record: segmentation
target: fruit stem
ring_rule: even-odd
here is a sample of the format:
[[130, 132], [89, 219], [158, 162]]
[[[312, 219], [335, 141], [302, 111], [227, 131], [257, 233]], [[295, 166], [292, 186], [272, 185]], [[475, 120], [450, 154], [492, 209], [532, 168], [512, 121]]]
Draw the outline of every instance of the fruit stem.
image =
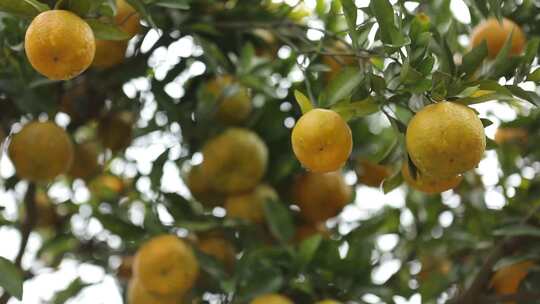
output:
[[58, 0], [55, 5], [54, 8], [56, 10], [61, 9], [62, 3], [63, 5], [64, 0]]

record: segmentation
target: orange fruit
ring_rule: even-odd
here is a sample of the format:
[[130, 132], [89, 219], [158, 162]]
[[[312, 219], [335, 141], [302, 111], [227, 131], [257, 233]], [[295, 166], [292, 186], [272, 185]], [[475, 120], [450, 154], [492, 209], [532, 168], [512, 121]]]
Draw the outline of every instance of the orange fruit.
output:
[[277, 294], [265, 294], [267, 295], [262, 295], [258, 297], [257, 297], [250, 302], [250, 304], [294, 304], [291, 300], [284, 296]]
[[301, 242], [314, 236], [319, 234], [326, 238], [330, 237], [330, 232], [326, 227], [325, 225], [321, 223], [315, 224], [310, 223], [308, 224], [303, 224], [297, 227], [296, 232], [295, 238], [296, 242]]
[[311, 171], [320, 173], [336, 171], [344, 165], [352, 151], [352, 134], [350, 128], [340, 115], [333, 111], [322, 109], [313, 109], [302, 116], [296, 124], [292, 132], [292, 145], [294, 153], [302, 165], [307, 169]]
[[[223, 75], [209, 81], [206, 85], [206, 89], [213, 97], [217, 105], [217, 109], [216, 116], [218, 120], [225, 124], [233, 125], [242, 123], [248, 118], [252, 110], [252, 104], [248, 89], [239, 84], [231, 75]], [[228, 90], [233, 90], [235, 91], [228, 92]]]
[[[518, 291], [520, 286], [523, 281], [527, 276], [530, 270], [534, 266], [534, 262], [529, 261], [522, 262], [507, 266], [498, 270], [493, 276], [490, 284], [498, 295], [505, 295], [514, 294]], [[506, 304], [516, 304], [516, 302], [506, 302]]]
[[264, 205], [269, 200], [278, 200], [278, 195], [274, 189], [267, 185], [263, 184], [256, 187], [253, 191], [231, 196], [226, 199], [225, 208], [229, 217], [240, 219], [250, 222], [260, 224], [264, 223], [265, 220]]
[[79, 144], [75, 145], [74, 154], [74, 158], [73, 163], [69, 172], [67, 173], [74, 178], [87, 179], [93, 176], [100, 171], [100, 166], [98, 162], [99, 154], [99, 148], [97, 144], [93, 142], [86, 142]]
[[132, 37], [139, 33], [140, 29], [140, 17], [136, 10], [128, 3], [124, 0], [117, 0], [116, 3], [117, 9], [117, 13], [115, 16], [115, 22], [121, 29]]
[[525, 145], [528, 143], [528, 132], [525, 128], [517, 127], [502, 127], [497, 129], [495, 136], [494, 141], [500, 145], [511, 143], [509, 144], [515, 143]]
[[461, 182], [463, 178], [460, 174], [452, 178], [438, 179], [425, 175], [423, 175], [419, 172], [417, 172], [416, 180], [410, 175], [409, 166], [405, 163], [402, 167], [402, 175], [407, 184], [412, 188], [425, 193], [430, 194], [434, 194], [443, 192], [457, 187]]
[[96, 52], [94, 60], [92, 64], [93, 67], [101, 69], [105, 69], [110, 68], [119, 64], [123, 62], [125, 58], [126, 50], [128, 45], [126, 41], [99, 40], [96, 40]]
[[152, 293], [145, 289], [138, 278], [133, 278], [130, 282], [128, 286], [128, 304], [179, 304], [184, 303], [181, 296], [173, 294], [174, 295], [160, 295]]
[[31, 64], [37, 71], [50, 79], [57, 80], [67, 80], [76, 77], [88, 68], [94, 59], [95, 51], [95, 39], [91, 28], [83, 19], [71, 12], [63, 10], [49, 10], [38, 15], [31, 23], [27, 30], [25, 38], [25, 46], [26, 54]]
[[140, 283], [148, 292], [160, 295], [183, 295], [190, 290], [196, 281], [199, 274], [199, 264], [190, 246], [174, 235], [164, 235], [153, 238], [143, 245], [136, 254], [133, 271]]
[[31, 122], [24, 126], [21, 131], [13, 136], [8, 149], [8, 154], [14, 165], [19, 177], [34, 182], [50, 181], [59, 175], [66, 173], [70, 168], [73, 160], [74, 154], [72, 142], [67, 133], [61, 128], [52, 122]]
[[94, 196], [99, 199], [108, 200], [112, 200], [118, 197], [122, 193], [126, 191], [126, 185], [124, 181], [120, 177], [110, 174], [103, 174], [93, 179], [90, 183], [89, 188]]
[[452, 178], [476, 167], [480, 161], [484, 153], [486, 145], [486, 140], [482, 123], [475, 112], [470, 108], [460, 104], [449, 102], [439, 102], [425, 107], [415, 115], [409, 123], [406, 135], [406, 142], [407, 150], [411, 159], [422, 174], [439, 180]]
[[133, 136], [133, 128], [134, 120], [133, 113], [127, 111], [111, 113], [100, 121], [98, 128], [98, 135], [104, 147], [116, 152], [120, 151], [128, 147], [132, 140]]
[[391, 171], [389, 167], [372, 162], [366, 159], [361, 159], [357, 162], [356, 171], [359, 183], [372, 187], [379, 187], [385, 179], [389, 177], [391, 173]]
[[300, 207], [300, 216], [308, 222], [315, 223], [321, 222], [337, 215], [352, 198], [352, 191], [351, 186], [347, 185], [343, 177], [340, 172], [332, 172], [328, 173], [306, 173], [296, 177], [292, 187], [292, 192], [293, 202]]
[[208, 255], [213, 257], [222, 263], [228, 270], [232, 269], [235, 263], [236, 256], [235, 250], [231, 243], [221, 236], [210, 236], [202, 238], [198, 241], [198, 247], [200, 251]]
[[265, 174], [268, 160], [268, 151], [266, 145], [257, 134], [247, 129], [235, 128], [230, 128], [218, 136], [208, 141], [203, 148], [203, 162], [201, 167], [202, 173], [209, 178], [209, 182], [212, 188], [217, 192], [231, 194], [245, 192], [254, 188], [260, 181]]
[[[336, 78], [344, 67], [353, 66], [353, 67], [359, 65], [354, 56], [340, 56], [322, 55], [322, 61], [330, 70], [324, 74], [325, 79], [327, 83], [331, 81]], [[339, 54], [343, 53], [347, 53], [347, 47], [342, 43], [337, 43], [327, 52]]]
[[485, 40], [487, 44], [488, 52], [488, 57], [493, 60], [500, 52], [508, 38], [512, 33], [511, 49], [510, 47], [509, 55], [520, 55], [524, 50], [526, 43], [526, 38], [524, 33], [520, 27], [511, 20], [504, 18], [501, 24], [496, 18], [491, 18], [484, 21], [475, 27], [471, 35], [471, 47], [473, 48], [481, 44]]

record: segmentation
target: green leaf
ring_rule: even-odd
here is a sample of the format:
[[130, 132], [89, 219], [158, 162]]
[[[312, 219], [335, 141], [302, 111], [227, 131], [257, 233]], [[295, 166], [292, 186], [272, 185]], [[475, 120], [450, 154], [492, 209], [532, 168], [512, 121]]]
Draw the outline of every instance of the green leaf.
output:
[[269, 200], [264, 205], [265, 216], [271, 232], [277, 239], [285, 243], [293, 237], [294, 233], [294, 225], [292, 216], [288, 208], [284, 204], [277, 201], [273, 201]]
[[540, 255], [536, 254], [529, 254], [525, 255], [511, 256], [505, 257], [503, 258], [496, 263], [493, 267], [493, 271], [496, 271], [509, 266], [526, 261], [537, 260], [540, 258]]
[[485, 118], [481, 118], [481, 122], [482, 122], [484, 128], [488, 127], [494, 123], [490, 120]]
[[0, 256], [0, 286], [5, 290], [12, 296], [22, 301], [23, 289], [23, 277], [22, 273], [19, 268], [10, 261]]
[[395, 17], [393, 8], [391, 3], [387, 0], [379, 0], [375, 1], [370, 1], [370, 8], [377, 21], [379, 25], [379, 31], [381, 34], [381, 39], [385, 45], [392, 47], [400, 47], [409, 44], [410, 40], [405, 38], [398, 28], [395, 23]]
[[401, 174], [401, 172], [399, 172], [391, 178], [389, 179], [384, 180], [382, 187], [383, 187], [383, 192], [386, 194], [392, 191], [398, 187], [403, 183], [403, 178]]
[[498, 229], [492, 233], [496, 236], [523, 236], [540, 237], [540, 228], [534, 226], [526, 225], [513, 225], [515, 226], [510, 226]]
[[298, 256], [299, 268], [303, 268], [311, 262], [320, 246], [322, 241], [322, 235], [315, 235], [301, 242], [298, 251]]
[[331, 109], [336, 112], [342, 116], [344, 120], [348, 121], [354, 119], [362, 117], [375, 113], [379, 110], [379, 106], [373, 98], [369, 97], [366, 99], [361, 101], [351, 102], [346, 101], [340, 102], [334, 105]]
[[73, 12], [80, 16], [85, 16], [89, 15], [94, 12], [98, 11], [101, 7], [103, 5], [107, 2], [109, 1], [105, 0], [69, 0], [71, 1], [67, 1], [68, 5], [68, 9]]
[[343, 69], [337, 77], [335, 77], [320, 96], [319, 100], [319, 104], [324, 107], [329, 107], [333, 105], [351, 95], [353, 91], [357, 88], [364, 78], [364, 74], [358, 68], [354, 67], [348, 67]]
[[540, 82], [540, 68], [538, 68], [535, 70], [527, 76], [527, 81]]
[[463, 57], [462, 64], [459, 68], [460, 73], [462, 73], [467, 76], [473, 75], [476, 71], [482, 64], [485, 58], [487, 57], [488, 53], [487, 44], [485, 40], [481, 44], [473, 49]]
[[353, 0], [341, 0], [341, 3], [343, 7], [343, 10], [348, 27], [349, 31], [349, 33], [353, 42], [353, 46], [355, 46], [355, 48], [358, 48], [358, 33], [356, 29], [357, 27], [357, 11], [358, 9], [355, 4]]
[[537, 93], [533, 91], [529, 91], [525, 90], [518, 86], [514, 85], [506, 85], [508, 86], [504, 86], [509, 89], [512, 93], [515, 96], [526, 101], [527, 101], [536, 106], [540, 106], [540, 97]]
[[71, 282], [66, 289], [63, 290], [56, 293], [52, 301], [53, 304], [62, 304], [66, 302], [71, 298], [72, 298], [78, 294], [83, 289], [91, 285], [86, 283], [85, 283], [79, 278], [77, 278]]
[[144, 20], [145, 19], [153, 28], [157, 28], [157, 26], [154, 21], [152, 17], [148, 11], [146, 7], [146, 5], [143, 0], [126, 0], [131, 6], [137, 10]]
[[156, 0], [151, 3], [154, 5], [169, 8], [186, 10], [190, 8], [190, 4], [191, 0]]
[[32, 18], [44, 11], [50, 10], [49, 6], [36, 0], [0, 0], [0, 11], [6, 12], [12, 14], [27, 18]]
[[123, 31], [116, 25], [107, 23], [94, 19], [86, 19], [87, 23], [89, 24], [93, 31], [96, 39], [109, 40], [120, 40], [118, 41], [126, 40], [130, 38], [129, 34]]
[[295, 90], [294, 92], [295, 98], [303, 114], [307, 113], [308, 112], [313, 109], [313, 106], [311, 102], [308, 97], [298, 90]]

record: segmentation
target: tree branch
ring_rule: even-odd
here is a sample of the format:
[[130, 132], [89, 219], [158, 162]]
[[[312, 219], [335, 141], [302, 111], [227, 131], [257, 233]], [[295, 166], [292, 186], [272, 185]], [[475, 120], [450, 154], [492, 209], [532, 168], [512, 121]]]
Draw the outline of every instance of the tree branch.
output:
[[538, 292], [521, 292], [521, 293], [493, 296], [486, 296], [482, 297], [481, 303], [493, 303], [514, 302], [520, 302], [518, 303], [524, 302], [535, 301], [540, 300], [540, 293]]
[[[15, 259], [14, 264], [22, 270], [21, 264], [23, 256], [24, 256], [30, 235], [33, 229], [36, 224], [37, 218], [37, 213], [35, 201], [36, 185], [31, 182], [28, 186], [24, 199], [25, 208], [26, 214], [24, 221], [21, 228], [21, 243], [17, 255]], [[0, 304], [5, 304], [11, 297], [8, 293], [4, 292], [4, 293], [0, 299]]]

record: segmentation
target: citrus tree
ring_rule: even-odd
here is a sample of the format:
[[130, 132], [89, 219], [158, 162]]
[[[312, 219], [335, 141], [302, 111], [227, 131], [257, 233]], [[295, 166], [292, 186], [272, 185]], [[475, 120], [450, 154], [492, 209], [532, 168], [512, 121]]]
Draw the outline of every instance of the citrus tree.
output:
[[[2, 246], [18, 248], [16, 256], [0, 258], [1, 303], [16, 303], [35, 291], [22, 287], [45, 271], [61, 270], [65, 259], [98, 266], [116, 279], [127, 304], [180, 303], [406, 303], [409, 299], [424, 303], [538, 303], [540, 227], [540, 149], [539, 96], [537, 92], [540, 3], [530, 0], [418, 0], [321, 0], [303, 1], [249, 0], [0, 0], [0, 139], [2, 143], [1, 193], [15, 203], [0, 202], [0, 226], [19, 232], [21, 243], [3, 239]], [[81, 279], [58, 283], [63, 286], [47, 303], [76, 303], [78, 294], [93, 283]], [[39, 248], [30, 254], [29, 237], [40, 239]]]

